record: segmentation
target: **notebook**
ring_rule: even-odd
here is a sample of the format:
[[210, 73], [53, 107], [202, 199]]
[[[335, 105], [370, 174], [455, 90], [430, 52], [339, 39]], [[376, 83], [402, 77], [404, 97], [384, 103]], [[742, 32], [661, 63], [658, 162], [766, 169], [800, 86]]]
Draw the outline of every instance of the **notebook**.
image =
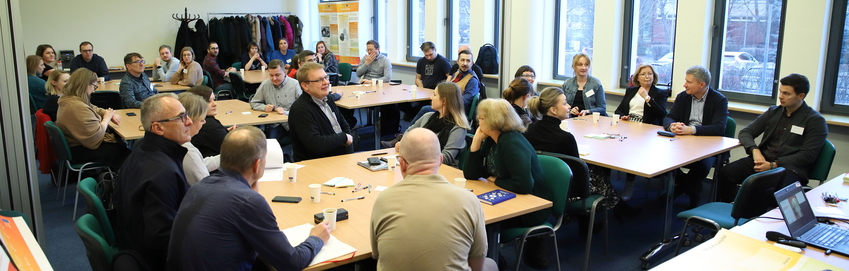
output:
[[804, 242], [809, 245], [818, 248], [847, 256], [849, 256], [849, 231], [835, 226], [819, 223], [807, 198], [798, 181], [774, 193], [777, 202], [781, 213], [792, 237]]
[[485, 203], [490, 205], [494, 205], [516, 197], [516, 194], [500, 189], [495, 190], [491, 191], [481, 194], [477, 196], [480, 202]]

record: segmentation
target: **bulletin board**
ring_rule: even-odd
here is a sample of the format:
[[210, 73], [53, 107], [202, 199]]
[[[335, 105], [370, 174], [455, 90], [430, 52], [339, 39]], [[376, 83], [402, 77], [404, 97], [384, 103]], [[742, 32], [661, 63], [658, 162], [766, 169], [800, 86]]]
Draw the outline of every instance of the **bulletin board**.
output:
[[358, 15], [358, 2], [353, 1], [348, 2], [322, 3], [318, 5], [319, 10], [321, 34], [321, 40], [325, 42], [330, 51], [339, 57], [339, 61], [356, 65], [360, 64], [360, 56], [358, 34]]

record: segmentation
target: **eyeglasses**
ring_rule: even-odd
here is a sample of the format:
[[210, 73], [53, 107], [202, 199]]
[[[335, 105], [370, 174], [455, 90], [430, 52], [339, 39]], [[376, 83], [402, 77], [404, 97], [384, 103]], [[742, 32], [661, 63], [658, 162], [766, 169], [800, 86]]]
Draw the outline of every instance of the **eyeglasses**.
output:
[[311, 83], [317, 83], [325, 81], [329, 81], [330, 76], [326, 76], [321, 78], [320, 78], [316, 80], [312, 80], [306, 81], [304, 82]]
[[184, 124], [188, 118], [188, 116], [187, 112], [184, 112], [179, 115], [175, 117], [167, 119], [155, 121], [154, 121], [150, 123], [157, 122], [167, 122], [176, 120], [180, 119]]
[[521, 77], [530, 79], [534, 79], [535, 77], [535, 75], [524, 74], [522, 75], [521, 76]]
[[147, 62], [144, 60], [139, 60], [135, 61], [131, 62], [131, 63], [136, 64], [144, 64]]
[[98, 84], [96, 83], [91, 83], [91, 84], [96, 92], [97, 88], [98, 90]]
[[640, 73], [639, 76], [644, 77], [651, 77], [655, 75], [652, 73]]

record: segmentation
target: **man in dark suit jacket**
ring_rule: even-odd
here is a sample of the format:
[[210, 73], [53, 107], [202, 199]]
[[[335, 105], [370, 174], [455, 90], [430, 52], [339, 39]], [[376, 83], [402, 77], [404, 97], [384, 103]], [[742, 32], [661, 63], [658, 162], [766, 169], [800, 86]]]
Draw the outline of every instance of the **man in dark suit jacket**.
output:
[[332, 99], [328, 99], [330, 85], [327, 74], [323, 71], [323, 65], [315, 63], [306, 63], [297, 72], [297, 79], [304, 92], [292, 105], [289, 117], [289, 122], [293, 148], [293, 157], [295, 161], [319, 158], [351, 153], [353, 140], [349, 126]]
[[[711, 78], [710, 72], [703, 66], [697, 65], [687, 68], [684, 87], [685, 91], [677, 96], [669, 114], [664, 118], [663, 125], [666, 130], [681, 135], [714, 136], [723, 136], [725, 132], [728, 113], [728, 100], [719, 92], [707, 86]], [[679, 169], [676, 173], [675, 197], [685, 193], [689, 196], [691, 208], [697, 207], [699, 200], [699, 196], [702, 190], [702, 182], [708, 174], [711, 167], [716, 161], [716, 157], [709, 157], [685, 166], [691, 170], [685, 174]]]
[[[780, 105], [772, 106], [747, 126], [739, 132], [738, 138], [749, 156], [738, 160], [723, 167], [718, 173], [719, 185], [718, 191], [719, 201], [730, 202], [734, 201], [740, 184], [749, 176], [755, 173], [781, 167], [786, 168], [784, 185], [798, 181], [806, 185], [808, 181], [808, 173], [818, 156], [825, 142], [828, 132], [826, 121], [820, 114], [806, 104], [804, 100], [810, 88], [809, 80], [804, 76], [799, 74], [790, 74], [780, 80], [779, 95]], [[754, 139], [763, 134], [760, 145], [756, 145]]]

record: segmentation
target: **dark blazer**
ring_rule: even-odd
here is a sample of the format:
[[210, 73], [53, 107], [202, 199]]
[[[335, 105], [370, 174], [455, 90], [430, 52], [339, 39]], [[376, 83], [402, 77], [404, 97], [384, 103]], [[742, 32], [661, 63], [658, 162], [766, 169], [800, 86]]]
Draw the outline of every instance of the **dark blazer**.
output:
[[[644, 108], [643, 123], [658, 125], [663, 124], [663, 120], [667, 113], [666, 108], [668, 92], [659, 90], [656, 86], [652, 85], [648, 92], [651, 99], [648, 103], [644, 103]], [[630, 106], [630, 102], [640, 89], [640, 86], [636, 86], [627, 88], [624, 96], [621, 102], [615, 111], [615, 114], [619, 114], [621, 116], [625, 116], [629, 115]]]
[[312, 99], [311, 95], [305, 93], [298, 97], [291, 107], [289, 117], [289, 121], [293, 150], [293, 158], [295, 162], [299, 161], [345, 154], [352, 152], [352, 146], [343, 146], [347, 139], [346, 135], [351, 133], [350, 128], [344, 117], [340, 114], [339, 110], [334, 101], [328, 97], [327, 103], [334, 113], [342, 131], [341, 133], [335, 133], [331, 123], [321, 109]]
[[[825, 119], [816, 111], [803, 102], [802, 106], [792, 114], [790, 124], [791, 130], [784, 132], [779, 144], [779, 152], [777, 156], [778, 165], [795, 173], [803, 179], [808, 179], [808, 172], [820, 153], [826, 139], [828, 131]], [[775, 130], [780, 120], [781, 116], [785, 114], [785, 106], [772, 106], [738, 133], [738, 137], [749, 156], [754, 148], [766, 148], [769, 142], [773, 139]], [[794, 125], [804, 129], [801, 135], [791, 132]], [[763, 134], [760, 145], [756, 145], [754, 139]]]
[[[724, 136], [728, 114], [728, 100], [719, 92], [709, 87], [705, 103], [701, 126], [696, 126], [696, 135], [713, 136]], [[689, 123], [690, 114], [693, 96], [682, 91], [676, 98], [672, 107], [669, 113], [664, 119], [663, 123], [664, 129], [668, 131], [670, 124], [677, 122]]]
[[226, 127], [223, 126], [220, 121], [213, 116], [206, 116], [205, 118], [206, 122], [195, 136], [192, 137], [191, 142], [201, 153], [203, 157], [214, 156], [220, 154], [220, 148], [222, 143], [228, 132]]
[[542, 119], [530, 124], [524, 134], [525, 137], [535, 150], [564, 154], [576, 157], [579, 157], [578, 147], [574, 136], [570, 133], [561, 129], [560, 126], [561, 121], [555, 117], [544, 115]]

